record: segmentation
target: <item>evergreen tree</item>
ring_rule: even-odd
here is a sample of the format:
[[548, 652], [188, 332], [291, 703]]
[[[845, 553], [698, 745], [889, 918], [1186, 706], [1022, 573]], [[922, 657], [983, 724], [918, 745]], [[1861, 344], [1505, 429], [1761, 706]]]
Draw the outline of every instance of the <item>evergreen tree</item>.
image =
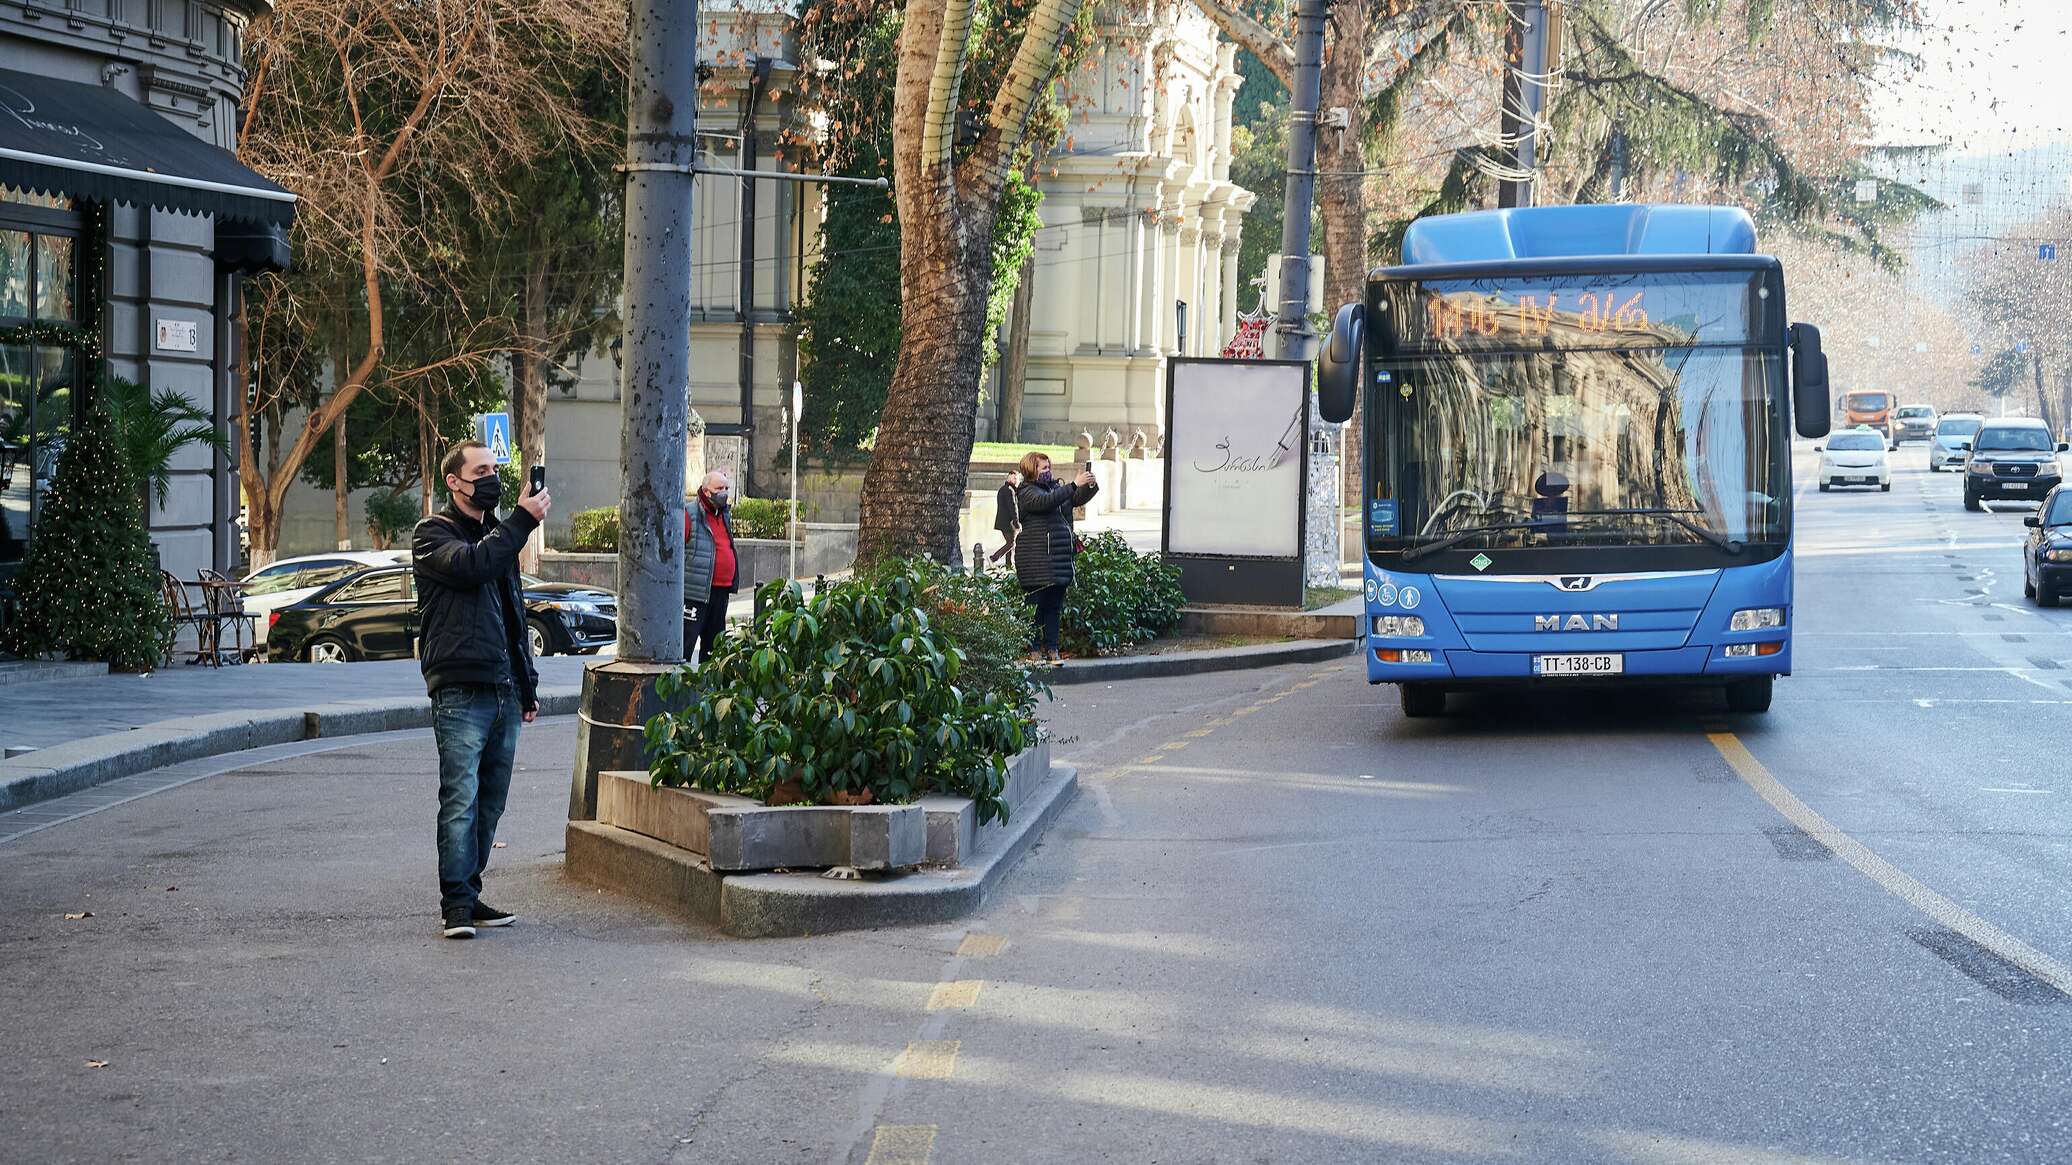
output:
[[96, 401], [60, 456], [53, 486], [39, 515], [17, 586], [21, 598], [19, 619], [5, 631], [8, 650], [27, 657], [60, 652], [69, 659], [104, 660], [116, 671], [147, 671], [158, 665], [170, 647], [173, 628], [161, 596], [151, 545], [138, 504], [139, 482], [116, 446], [108, 412]]

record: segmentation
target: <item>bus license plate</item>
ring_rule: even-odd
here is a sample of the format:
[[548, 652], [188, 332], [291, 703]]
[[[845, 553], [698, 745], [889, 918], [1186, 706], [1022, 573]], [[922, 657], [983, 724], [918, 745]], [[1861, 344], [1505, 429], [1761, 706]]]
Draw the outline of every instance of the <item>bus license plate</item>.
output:
[[1573, 654], [1569, 655], [1537, 655], [1533, 657], [1533, 671], [1536, 676], [1595, 676], [1623, 674], [1623, 656], [1619, 654]]

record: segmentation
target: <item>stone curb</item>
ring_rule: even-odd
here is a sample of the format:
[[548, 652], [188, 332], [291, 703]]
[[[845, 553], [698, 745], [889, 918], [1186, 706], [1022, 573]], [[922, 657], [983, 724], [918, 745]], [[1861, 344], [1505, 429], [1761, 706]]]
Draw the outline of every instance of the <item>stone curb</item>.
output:
[[[425, 696], [406, 699], [325, 702], [298, 709], [226, 712], [169, 719], [118, 732], [66, 742], [0, 762], [0, 811], [10, 810], [167, 765], [295, 741], [429, 727], [432, 707]], [[571, 687], [553, 687], [540, 690], [541, 715], [567, 715], [576, 712], [579, 691]]]
[[892, 880], [834, 880], [810, 874], [721, 875], [687, 852], [624, 830], [582, 820], [567, 825], [566, 867], [574, 877], [663, 906], [676, 914], [715, 924], [728, 935], [745, 938], [806, 936], [846, 930], [945, 922], [976, 911], [1077, 793], [1077, 771], [1068, 765], [1053, 765], [1048, 779], [1034, 791], [1000, 843], [976, 855], [971, 865], [948, 870], [925, 867]]
[[1360, 643], [1359, 639], [1311, 640], [1162, 655], [1075, 660], [1042, 675], [1053, 687], [1129, 679], [1180, 676], [1332, 660], [1357, 653]]

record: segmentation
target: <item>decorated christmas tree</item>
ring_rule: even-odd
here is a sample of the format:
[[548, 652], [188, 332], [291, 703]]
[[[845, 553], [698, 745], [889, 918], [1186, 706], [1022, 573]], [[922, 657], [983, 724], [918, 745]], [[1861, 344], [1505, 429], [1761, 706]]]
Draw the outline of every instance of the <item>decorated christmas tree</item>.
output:
[[115, 446], [108, 414], [96, 401], [60, 455], [52, 489], [44, 500], [16, 586], [20, 616], [5, 632], [7, 649], [21, 656], [60, 654], [71, 659], [107, 661], [113, 670], [142, 671], [156, 667], [169, 648], [174, 628], [162, 598], [150, 541], [143, 522], [138, 482]]

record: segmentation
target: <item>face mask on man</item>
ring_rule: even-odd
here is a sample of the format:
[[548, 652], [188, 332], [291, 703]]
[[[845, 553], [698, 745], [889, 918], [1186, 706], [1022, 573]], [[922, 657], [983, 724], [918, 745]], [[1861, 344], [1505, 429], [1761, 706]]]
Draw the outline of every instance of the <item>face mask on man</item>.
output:
[[721, 508], [729, 504], [731, 496], [730, 490], [725, 488], [708, 491], [707, 496], [710, 504], [715, 508]]
[[471, 492], [469, 500], [475, 507], [484, 511], [495, 511], [501, 500], [502, 482], [498, 476], [491, 475], [486, 477], [473, 480], [470, 484]]

